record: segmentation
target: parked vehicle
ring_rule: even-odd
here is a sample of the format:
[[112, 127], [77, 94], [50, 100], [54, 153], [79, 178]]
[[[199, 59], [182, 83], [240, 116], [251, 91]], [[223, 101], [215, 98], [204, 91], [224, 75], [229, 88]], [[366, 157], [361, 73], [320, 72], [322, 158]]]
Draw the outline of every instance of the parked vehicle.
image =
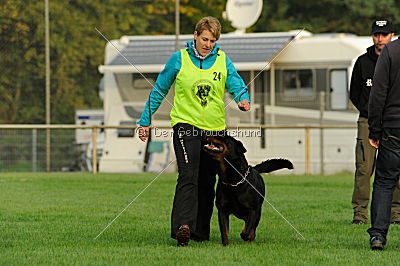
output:
[[[229, 56], [249, 87], [253, 109], [246, 113], [238, 110], [235, 104], [230, 104], [226, 109], [228, 126], [244, 125], [248, 126], [271, 125], [354, 125], [358, 115], [349, 101], [348, 92], [351, 70], [356, 59], [372, 43], [370, 37], [361, 37], [349, 34], [312, 34], [308, 32], [295, 30], [288, 32], [235, 34], [237, 33], [222, 34], [219, 43]], [[101, 92], [104, 98], [104, 125], [112, 125], [135, 124], [139, 118], [151, 89], [158, 75], [175, 48], [175, 36], [124, 36], [117, 40], [113, 40], [105, 46], [105, 64], [98, 67], [103, 76], [101, 83]], [[104, 149], [99, 162], [99, 170], [103, 172], [141, 172], [145, 167], [146, 143], [141, 142], [134, 133], [128, 136], [119, 134], [117, 130], [106, 130], [104, 137]], [[267, 134], [263, 134], [262, 138], [248, 138], [242, 141], [247, 145], [251, 145], [253, 153], [248, 155], [249, 162], [258, 161], [265, 157], [267, 146], [269, 156], [273, 151], [268, 143], [282, 136], [282, 132], [275, 130]], [[353, 153], [354, 132], [350, 131], [341, 141], [340, 147], [344, 163], [338, 163], [338, 167], [332, 167], [332, 171], [341, 171], [352, 170], [354, 164]], [[152, 125], [159, 126], [169, 126], [169, 113], [172, 106], [165, 100], [153, 118]], [[295, 153], [292, 147], [286, 147], [288, 156], [284, 153], [278, 155], [304, 164], [304, 145]], [[304, 135], [294, 131], [286, 134], [300, 143]], [[192, 39], [192, 35], [180, 35], [181, 48], [187, 41]], [[159, 141], [169, 141], [171, 136], [157, 136], [153, 134], [152, 139]], [[172, 103], [174, 92], [172, 88], [166, 98]], [[314, 146], [314, 153], [318, 153], [319, 146]], [[226, 94], [226, 102], [230, 102], [230, 96]], [[319, 141], [318, 133], [314, 138]], [[350, 156], [343, 156], [347, 151]], [[316, 164], [315, 171], [320, 168]], [[324, 143], [330, 140], [325, 138]]]

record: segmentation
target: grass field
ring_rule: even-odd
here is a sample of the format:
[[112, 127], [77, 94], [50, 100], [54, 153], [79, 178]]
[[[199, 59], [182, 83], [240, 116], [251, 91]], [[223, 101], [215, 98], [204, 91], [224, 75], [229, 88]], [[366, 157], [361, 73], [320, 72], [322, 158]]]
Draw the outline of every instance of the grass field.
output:
[[200, 264], [242, 265], [271, 264], [315, 265], [328, 264], [398, 264], [400, 252], [400, 227], [392, 227], [389, 233], [387, 249], [383, 252], [369, 251], [367, 230], [368, 225], [354, 226], [350, 225], [352, 214], [350, 202], [353, 180], [351, 175], [325, 176], [267, 176], [267, 199], [305, 236], [304, 241], [266, 202], [255, 242], [251, 244], [242, 241], [239, 236], [243, 223], [235, 218], [231, 217], [231, 246], [221, 247], [216, 212], [213, 216], [211, 241], [204, 243], [191, 242], [189, 247], [179, 248], [175, 246], [175, 241], [169, 238], [170, 215], [176, 175], [169, 174], [161, 175], [97, 240], [93, 239], [154, 178], [157, 174], [99, 174], [95, 175], [78, 173], [60, 174], [2, 173], [0, 177], [0, 264], [14, 265], [27, 264]]

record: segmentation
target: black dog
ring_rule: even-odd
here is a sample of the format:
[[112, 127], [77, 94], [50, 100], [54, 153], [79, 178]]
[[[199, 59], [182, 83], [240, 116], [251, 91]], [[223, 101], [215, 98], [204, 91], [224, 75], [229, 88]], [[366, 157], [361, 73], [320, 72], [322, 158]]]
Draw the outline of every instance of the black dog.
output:
[[261, 209], [265, 195], [265, 185], [260, 173], [267, 173], [284, 168], [293, 169], [293, 165], [289, 160], [283, 159], [271, 159], [263, 162], [253, 167], [248, 165], [247, 161], [244, 154], [247, 151], [241, 142], [229, 136], [223, 137], [209, 137], [208, 140], [211, 143], [204, 146], [204, 150], [213, 156], [213, 158], [219, 162], [218, 174], [219, 178], [216, 191], [216, 204], [218, 211], [218, 218], [222, 241], [223, 245], [229, 245], [229, 215], [232, 214], [245, 221], [245, 225], [240, 235], [243, 240], [251, 242], [255, 239], [257, 227], [261, 217]]

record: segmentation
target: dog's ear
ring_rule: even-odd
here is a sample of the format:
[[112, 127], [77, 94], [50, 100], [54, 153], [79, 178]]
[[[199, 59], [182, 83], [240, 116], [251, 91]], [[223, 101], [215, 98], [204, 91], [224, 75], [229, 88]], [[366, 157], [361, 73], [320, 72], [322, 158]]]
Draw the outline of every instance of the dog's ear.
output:
[[238, 140], [236, 140], [237, 146], [239, 152], [244, 154], [244, 153], [248, 152], [247, 151], [243, 144]]

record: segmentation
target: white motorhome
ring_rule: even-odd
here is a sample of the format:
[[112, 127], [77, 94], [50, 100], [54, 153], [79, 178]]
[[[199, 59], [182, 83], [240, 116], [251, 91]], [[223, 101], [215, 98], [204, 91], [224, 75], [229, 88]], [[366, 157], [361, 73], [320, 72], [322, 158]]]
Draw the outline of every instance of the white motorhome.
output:
[[[248, 85], [253, 109], [249, 112], [240, 112], [234, 103], [229, 104], [226, 112], [229, 126], [290, 125], [355, 125], [357, 113], [349, 102], [348, 93], [350, 75], [355, 60], [372, 42], [370, 37], [362, 37], [346, 34], [312, 34], [307, 31], [264, 33], [222, 34], [218, 43], [231, 59], [242, 77]], [[106, 45], [104, 65], [99, 66], [99, 71], [104, 74], [101, 84], [102, 93], [104, 98], [104, 125], [133, 125], [138, 121], [150, 91], [164, 65], [175, 48], [175, 36], [124, 36], [117, 40], [113, 40]], [[258, 162], [267, 158], [278, 156], [291, 158], [295, 164], [295, 173], [303, 173], [305, 165], [304, 140], [304, 130], [269, 130], [259, 138], [248, 138], [242, 139], [250, 152], [246, 155], [250, 162]], [[103, 172], [138, 172], [143, 170], [146, 150], [146, 144], [140, 141], [131, 131], [128, 135], [120, 130], [106, 130], [104, 149], [98, 169]], [[320, 168], [319, 164], [325, 164], [325, 172], [351, 171], [354, 167], [354, 151], [355, 129], [342, 132], [325, 130], [324, 144], [329, 147], [332, 137], [342, 140], [332, 150], [326, 149], [321, 153], [327, 162], [337, 162], [332, 165], [322, 162], [319, 141], [320, 134], [316, 132], [312, 133], [312, 152], [311, 159], [315, 161], [311, 166], [311, 173], [318, 173]], [[152, 120], [152, 126], [169, 126], [169, 114], [174, 92], [172, 88]], [[171, 150], [169, 143], [171, 135], [156, 139], [153, 132], [153, 140], [162, 141], [164, 155], [159, 154], [162, 166], [172, 156], [164, 150]], [[181, 35], [179, 39], [182, 49], [186, 42], [192, 39], [193, 35]], [[226, 94], [226, 102], [230, 102], [230, 96]], [[278, 141], [283, 141], [283, 146], [276, 145]]]

